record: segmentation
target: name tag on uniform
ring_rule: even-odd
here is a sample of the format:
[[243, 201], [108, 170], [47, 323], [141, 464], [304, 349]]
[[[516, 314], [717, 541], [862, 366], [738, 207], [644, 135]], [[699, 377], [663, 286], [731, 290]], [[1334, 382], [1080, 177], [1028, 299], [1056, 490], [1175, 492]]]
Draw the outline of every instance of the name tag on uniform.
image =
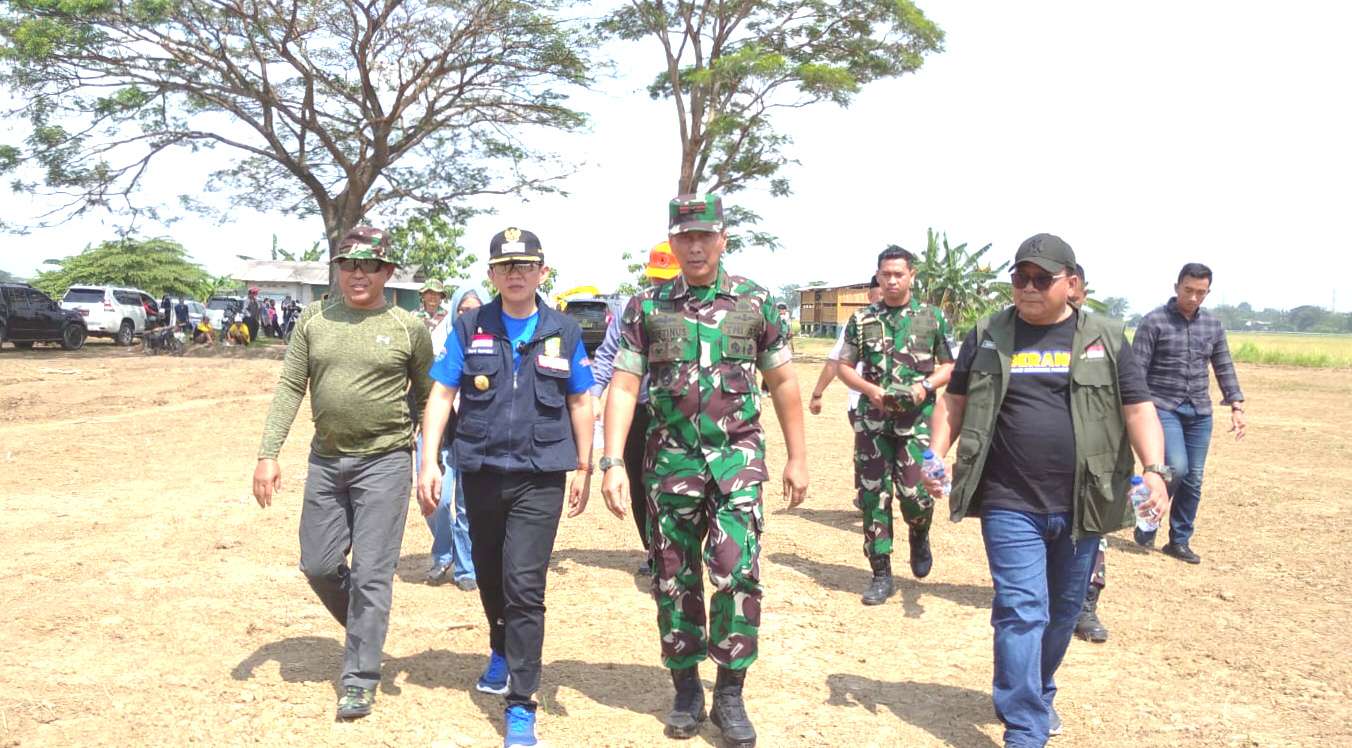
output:
[[488, 334], [475, 334], [472, 339], [468, 351], [471, 354], [489, 354], [493, 353], [495, 348], [493, 336]]
[[562, 372], [570, 372], [570, 362], [566, 358], [541, 354], [537, 360], [540, 367], [546, 369]]

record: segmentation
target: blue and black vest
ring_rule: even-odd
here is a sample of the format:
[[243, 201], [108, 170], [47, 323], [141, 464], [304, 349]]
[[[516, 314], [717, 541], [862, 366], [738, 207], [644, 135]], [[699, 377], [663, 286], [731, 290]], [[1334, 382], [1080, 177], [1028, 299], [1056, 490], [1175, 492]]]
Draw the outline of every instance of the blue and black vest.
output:
[[513, 352], [503, 321], [501, 300], [499, 296], [479, 309], [461, 314], [453, 327], [464, 352], [464, 363], [459, 389], [460, 403], [453, 451], [457, 468], [464, 471], [533, 472], [571, 471], [577, 468], [578, 458], [568, 406], [569, 363], [582, 335], [576, 320], [545, 305], [543, 299], [536, 299], [540, 317], [533, 337], [520, 346], [521, 367], [514, 371]]

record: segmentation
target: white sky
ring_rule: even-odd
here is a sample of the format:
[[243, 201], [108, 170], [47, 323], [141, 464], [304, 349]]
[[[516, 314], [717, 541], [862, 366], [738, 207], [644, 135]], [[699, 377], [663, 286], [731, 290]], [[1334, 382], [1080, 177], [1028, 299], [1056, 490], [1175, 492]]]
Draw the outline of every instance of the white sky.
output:
[[[946, 49], [914, 75], [871, 85], [845, 111], [828, 104], [779, 118], [778, 127], [794, 137], [791, 198], [772, 198], [761, 188], [729, 197], [763, 215], [763, 228], [781, 237], [781, 251], [751, 250], [726, 259], [728, 267], [774, 289], [787, 282], [864, 280], [886, 243], [923, 250], [927, 226], [946, 232], [953, 243], [994, 244], [989, 255], [996, 263], [1010, 258], [1021, 239], [1043, 230], [1061, 235], [1075, 248], [1097, 296], [1126, 296], [1138, 313], [1165, 301], [1179, 267], [1188, 260], [1208, 263], [1216, 273], [1212, 302], [1288, 308], [1307, 303], [1352, 310], [1352, 48], [1343, 37], [1352, 23], [1352, 5], [1304, 0], [1282, 3], [1194, 1], [1114, 5], [1076, 1], [920, 0], [920, 5], [947, 33]], [[608, 290], [625, 277], [621, 251], [641, 253], [664, 236], [666, 203], [675, 189], [678, 154], [672, 104], [650, 101], [643, 89], [661, 64], [660, 49], [647, 43], [613, 48], [619, 70], [641, 72], [604, 81], [573, 104], [593, 116], [589, 133], [545, 138], [544, 143], [581, 165], [565, 185], [571, 196], [484, 201], [498, 213], [470, 221], [464, 243], [483, 260], [491, 234], [511, 224], [539, 233], [561, 289], [588, 283]], [[164, 230], [151, 227], [141, 233], [171, 235], [214, 273], [229, 272], [238, 253], [266, 258], [273, 232], [290, 249], [306, 248], [323, 233], [320, 223], [249, 213], [223, 227], [191, 216]], [[44, 259], [63, 256], [111, 235], [109, 227], [91, 219], [6, 242], [0, 267], [25, 276]], [[200, 157], [178, 156], [153, 170], [150, 191], [165, 200], [192, 185], [190, 174], [206, 171]], [[10, 196], [18, 212], [34, 207]]]

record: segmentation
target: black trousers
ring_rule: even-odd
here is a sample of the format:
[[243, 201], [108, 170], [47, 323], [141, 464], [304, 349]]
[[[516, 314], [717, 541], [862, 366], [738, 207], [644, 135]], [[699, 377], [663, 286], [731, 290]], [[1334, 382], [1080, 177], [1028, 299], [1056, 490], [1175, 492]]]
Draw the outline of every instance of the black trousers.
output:
[[544, 630], [546, 575], [562, 511], [566, 473], [505, 473], [482, 471], [463, 474], [473, 558], [481, 602], [490, 626], [490, 647], [506, 657], [510, 675], [510, 690], [506, 698], [508, 705], [534, 706], [533, 695], [539, 688]]
[[648, 404], [639, 404], [635, 409], [624, 452], [622, 456], [629, 481], [632, 514], [644, 549], [649, 550], [651, 532], [648, 526], [648, 499], [643, 470], [646, 447], [646, 433], [652, 416]]

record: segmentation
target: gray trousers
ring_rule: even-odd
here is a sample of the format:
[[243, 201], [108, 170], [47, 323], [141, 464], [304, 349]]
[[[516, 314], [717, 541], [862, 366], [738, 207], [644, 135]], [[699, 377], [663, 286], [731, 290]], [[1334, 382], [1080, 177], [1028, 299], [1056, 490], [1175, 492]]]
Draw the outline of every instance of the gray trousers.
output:
[[[412, 456], [407, 449], [372, 456], [329, 458], [311, 454], [299, 530], [301, 551], [300, 568], [326, 608], [347, 631], [341, 685], [374, 688], [380, 680], [381, 655], [391, 608], [393, 575], [399, 559], [411, 488]], [[350, 550], [351, 567], [345, 562]]]

